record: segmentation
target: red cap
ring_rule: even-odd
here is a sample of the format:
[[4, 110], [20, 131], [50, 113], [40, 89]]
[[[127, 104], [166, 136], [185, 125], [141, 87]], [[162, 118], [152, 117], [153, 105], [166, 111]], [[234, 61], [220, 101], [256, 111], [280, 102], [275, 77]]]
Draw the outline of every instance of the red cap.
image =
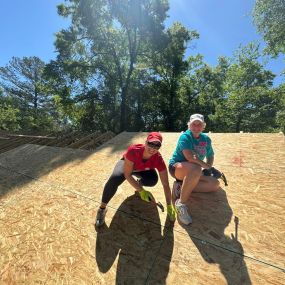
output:
[[158, 132], [152, 132], [148, 134], [147, 139], [148, 142], [160, 142], [161, 144], [162, 140], [162, 137], [160, 133]]

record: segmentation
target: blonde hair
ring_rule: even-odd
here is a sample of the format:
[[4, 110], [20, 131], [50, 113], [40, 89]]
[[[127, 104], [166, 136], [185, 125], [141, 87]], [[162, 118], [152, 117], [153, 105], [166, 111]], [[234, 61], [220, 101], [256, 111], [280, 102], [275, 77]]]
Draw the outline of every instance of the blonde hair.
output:
[[[191, 124], [195, 121], [190, 122], [189, 120], [187, 124], [188, 128], [189, 130], [191, 126]], [[201, 131], [204, 131], [206, 126], [206, 123], [205, 122], [201, 122], [203, 125], [203, 130]]]

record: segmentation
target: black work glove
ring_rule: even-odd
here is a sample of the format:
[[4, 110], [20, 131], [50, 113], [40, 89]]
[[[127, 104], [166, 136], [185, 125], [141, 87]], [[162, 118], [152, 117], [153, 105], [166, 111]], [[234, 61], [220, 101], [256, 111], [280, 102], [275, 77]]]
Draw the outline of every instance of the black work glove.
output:
[[208, 169], [203, 169], [203, 172], [202, 170], [203, 175], [207, 176], [211, 176], [217, 179], [221, 178], [225, 184], [225, 186], [228, 186], [227, 180], [225, 176], [222, 172], [217, 169], [213, 167], [212, 167]]
[[212, 173], [213, 174], [211, 175], [217, 179], [221, 178], [222, 176], [222, 172], [221, 172], [217, 169], [213, 167], [211, 169]]
[[207, 169], [203, 169], [202, 173], [203, 173], [204, 176], [211, 176], [212, 174], [211, 168]]
[[212, 167], [208, 169], [203, 169], [203, 175], [207, 176], [211, 176], [216, 178], [217, 179], [221, 178], [222, 174], [220, 171], [213, 167]]

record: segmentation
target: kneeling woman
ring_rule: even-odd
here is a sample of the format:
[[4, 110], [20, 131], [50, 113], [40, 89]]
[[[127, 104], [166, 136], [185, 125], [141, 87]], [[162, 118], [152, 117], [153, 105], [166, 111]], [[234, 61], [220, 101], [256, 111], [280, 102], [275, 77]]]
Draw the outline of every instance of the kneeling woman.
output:
[[[105, 221], [105, 215], [107, 210], [106, 206], [115, 194], [119, 186], [126, 180], [130, 183], [133, 188], [138, 191], [142, 200], [149, 202], [153, 199], [152, 193], [144, 189], [143, 186], [151, 187], [156, 185], [158, 181], [158, 176], [155, 169], [157, 169], [162, 185], [163, 185], [165, 197], [167, 205], [167, 213], [172, 221], [174, 221], [176, 213], [171, 201], [171, 193], [169, 183], [167, 169], [164, 161], [158, 150], [160, 149], [162, 142], [162, 135], [158, 132], [152, 132], [148, 134], [145, 144], [139, 144], [131, 145], [123, 155], [122, 159], [118, 161], [110, 177], [105, 185], [103, 192], [101, 205], [97, 212], [96, 225], [99, 226], [103, 225]], [[139, 178], [137, 180], [133, 177]]]
[[[219, 181], [214, 177], [202, 175], [202, 169], [209, 169], [213, 166], [214, 158], [214, 152], [212, 147], [211, 140], [206, 134], [202, 133], [206, 125], [204, 121], [204, 116], [200, 114], [195, 114], [190, 117], [188, 124], [188, 130], [183, 133], [179, 138], [177, 145], [172, 157], [169, 162], [169, 172], [176, 180], [173, 186], [173, 194], [177, 199], [175, 203], [179, 220], [186, 225], [191, 223], [192, 219], [188, 212], [188, 209], [186, 203], [189, 199], [192, 192], [213, 192], [219, 190]], [[206, 157], [206, 162], [203, 161]]]

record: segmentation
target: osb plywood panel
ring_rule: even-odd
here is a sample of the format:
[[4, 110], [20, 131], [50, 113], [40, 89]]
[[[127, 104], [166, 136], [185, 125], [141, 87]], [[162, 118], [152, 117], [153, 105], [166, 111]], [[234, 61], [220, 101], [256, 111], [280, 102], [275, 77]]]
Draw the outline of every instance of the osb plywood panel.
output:
[[23, 174], [27, 177], [40, 179], [40, 180], [71, 188], [74, 190], [78, 190], [83, 193], [92, 193], [95, 184], [103, 179], [99, 176], [94, 174], [96, 171], [96, 166], [98, 169], [98, 161], [93, 159], [86, 161], [92, 153], [85, 150], [76, 150], [65, 148], [43, 146], [31, 145], [25, 145], [5, 153], [0, 156], [0, 165], [4, 166], [17, 172]]
[[[105, 226], [96, 233], [94, 229], [94, 221], [105, 181], [109, 176], [115, 164], [130, 143], [144, 143], [146, 133], [122, 133], [92, 152], [43, 146], [25, 145], [0, 155], [0, 233], [1, 237], [0, 278], [4, 284], [172, 284], [176, 283], [197, 284], [284, 284], [285, 253], [284, 194], [285, 147], [284, 136], [279, 134], [210, 134], [216, 154], [216, 167], [225, 172], [229, 183], [228, 187], [221, 185], [223, 190], [213, 194], [193, 194], [188, 202], [193, 219], [193, 224], [183, 228], [177, 221], [172, 228], [163, 226], [168, 224], [165, 212], [163, 213], [154, 206], [143, 202], [135, 195], [128, 183], [123, 183], [110, 203]], [[163, 133], [164, 139], [161, 151], [166, 161], [170, 158], [179, 136], [179, 133]], [[152, 190], [155, 198], [165, 204], [162, 186], [159, 182]], [[171, 186], [174, 179], [170, 178]]]
[[15, 199], [19, 199], [20, 197], [23, 193], [22, 189], [23, 189], [22, 185], [23, 185], [30, 182], [30, 179], [22, 175], [8, 169], [7, 169], [0, 167], [0, 205], [3, 205], [12, 201]]
[[156, 209], [143, 203], [139, 198], [133, 195], [124, 201], [116, 211], [109, 210], [111, 218], [107, 217], [107, 224], [97, 234], [94, 228], [94, 218], [96, 211], [96, 202], [53, 187], [49, 187], [44, 183], [35, 182], [25, 193], [17, 203], [10, 203], [0, 215], [1, 236], [1, 255], [0, 259], [1, 269], [0, 274], [2, 282], [6, 284], [126, 284], [143, 284], [152, 266], [153, 261], [158, 254], [163, 240], [160, 223], [151, 223], [137, 217], [138, 213], [144, 211], [149, 219], [158, 220], [158, 214]]
[[[211, 285], [220, 284], [284, 284], [284, 273], [279, 270], [254, 261], [234, 253], [206, 243], [198, 238], [189, 237], [189, 235], [174, 230], [167, 233], [163, 245], [150, 274], [148, 284], [160, 284], [161, 277], [167, 272], [169, 272], [166, 279], [166, 284], [209, 284]], [[242, 246], [236, 241], [232, 241], [237, 249]]]

